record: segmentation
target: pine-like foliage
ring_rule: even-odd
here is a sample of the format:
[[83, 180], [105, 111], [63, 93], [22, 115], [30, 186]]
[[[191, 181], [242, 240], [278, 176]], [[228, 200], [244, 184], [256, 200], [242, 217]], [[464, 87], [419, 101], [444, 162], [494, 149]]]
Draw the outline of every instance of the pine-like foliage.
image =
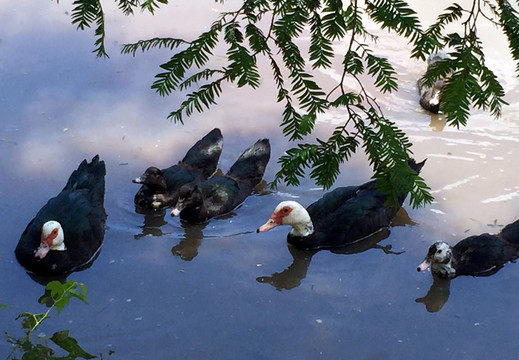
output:
[[[163, 47], [175, 51], [171, 58], [161, 66], [162, 70], [151, 87], [164, 96], [178, 90], [190, 91], [178, 109], [170, 113], [169, 118], [181, 122], [195, 111], [201, 112], [216, 104], [227, 83], [254, 88], [260, 86], [259, 58], [265, 58], [271, 66], [271, 74], [277, 87], [277, 101], [284, 105], [281, 124], [284, 134], [292, 140], [301, 140], [313, 131], [317, 117], [330, 109], [341, 108], [347, 114], [342, 125], [337, 127], [328, 139], [317, 139], [314, 144], [301, 143], [288, 150], [279, 160], [281, 167], [273, 183], [285, 182], [296, 186], [307, 171], [319, 185], [330, 187], [338, 177], [340, 164], [361, 148], [368, 156], [380, 187], [395, 199], [410, 190], [413, 207], [433, 201], [426, 183], [406, 165], [412, 155], [410, 139], [381, 111], [374, 95], [366, 90], [362, 79], [369, 74], [380, 93], [396, 91], [398, 87], [397, 75], [390, 61], [367, 43], [378, 38], [364, 27], [367, 20], [408, 39], [413, 48], [410, 56], [425, 60], [430, 53], [446, 48], [448, 58], [434, 64], [424, 76], [423, 83], [430, 85], [439, 78], [448, 79], [442, 91], [442, 110], [446, 115], [449, 124], [458, 127], [466, 124], [472, 107], [488, 110], [496, 117], [500, 116], [503, 104], [504, 91], [493, 71], [486, 65], [484, 52], [477, 34], [477, 26], [484, 21], [499, 26], [508, 39], [510, 50], [519, 67], [519, 16], [508, 0], [474, 0], [468, 9], [454, 3], [446, 8], [427, 29], [423, 29], [415, 11], [403, 0], [244, 0], [237, 11], [222, 13], [209, 29], [191, 41], [172, 38], [157, 38], [124, 45], [123, 52], [135, 55], [137, 51]], [[73, 20], [81, 29], [95, 21], [97, 25], [97, 55], [104, 55], [104, 33], [102, 12], [99, 0], [76, 0]], [[326, 93], [313, 75], [315, 70], [329, 68], [338, 63], [342, 63], [342, 77], [336, 86]], [[132, 14], [135, 8], [154, 12], [160, 3], [166, 4], [168, 0], [118, 0], [119, 8], [126, 14]], [[226, 49], [226, 62], [214, 61], [213, 51], [219, 45]], [[445, 33], [446, 26], [460, 23], [461, 32]], [[303, 37], [310, 37], [309, 45], [303, 48], [298, 41]], [[340, 48], [340, 59], [336, 48]]]

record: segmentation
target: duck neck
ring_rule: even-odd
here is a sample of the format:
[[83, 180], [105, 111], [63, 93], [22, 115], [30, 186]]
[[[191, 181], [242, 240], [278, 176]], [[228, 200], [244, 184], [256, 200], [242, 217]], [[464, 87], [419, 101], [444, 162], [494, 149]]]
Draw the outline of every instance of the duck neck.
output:
[[313, 224], [309, 216], [308, 217], [305, 222], [303, 222], [296, 224], [292, 225], [292, 229], [290, 233], [291, 235], [299, 237], [305, 237], [310, 235], [314, 233], [314, 229]]
[[454, 268], [452, 264], [452, 259], [447, 263], [436, 263], [432, 264], [431, 269], [433, 273], [442, 278], [452, 278], [456, 276], [456, 271]]

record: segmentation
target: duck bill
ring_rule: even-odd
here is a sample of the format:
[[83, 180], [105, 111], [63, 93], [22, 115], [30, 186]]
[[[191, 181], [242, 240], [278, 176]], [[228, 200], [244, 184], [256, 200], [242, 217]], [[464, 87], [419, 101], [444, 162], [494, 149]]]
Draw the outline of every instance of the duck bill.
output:
[[264, 224], [257, 229], [257, 232], [264, 232], [269, 230], [279, 225], [275, 220], [271, 218]]
[[417, 270], [418, 272], [427, 270], [430, 266], [431, 265], [429, 261], [426, 258], [417, 268]]
[[40, 260], [44, 258], [46, 256], [50, 249], [49, 245], [43, 242], [42, 242], [38, 248], [35, 253], [35, 257], [40, 259]]
[[137, 184], [141, 184], [145, 182], [145, 177], [141, 176], [141, 177], [136, 178], [132, 180], [132, 182]]

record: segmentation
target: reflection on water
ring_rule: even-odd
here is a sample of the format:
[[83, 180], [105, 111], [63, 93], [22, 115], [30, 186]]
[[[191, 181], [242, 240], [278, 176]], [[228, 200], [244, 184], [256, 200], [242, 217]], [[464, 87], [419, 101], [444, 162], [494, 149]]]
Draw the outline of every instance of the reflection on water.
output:
[[135, 211], [144, 215], [144, 224], [139, 226], [141, 233], [133, 235], [135, 239], [139, 239], [143, 237], [150, 236], [160, 236], [164, 235], [161, 227], [167, 223], [164, 218], [166, 214], [166, 209], [154, 210], [137, 210], [137, 207]]
[[[519, 347], [514, 337], [516, 327], [519, 271], [505, 268], [490, 279], [474, 282], [455, 281], [456, 293], [448, 299], [448, 283], [434, 282], [428, 295], [420, 293], [431, 285], [430, 277], [417, 277], [414, 268], [429, 245], [438, 240], [454, 241], [465, 235], [496, 231], [493, 220], [507, 224], [519, 215], [518, 184], [519, 105], [514, 63], [501, 58], [508, 45], [490, 42], [488, 65], [496, 70], [508, 93], [503, 119], [495, 120], [486, 113], [474, 110], [467, 127], [456, 129], [446, 125], [442, 115], [431, 116], [420, 109], [415, 85], [426, 64], [409, 58], [410, 46], [392, 33], [369, 29], [380, 36], [376, 55], [386, 56], [396, 67], [400, 90], [392, 94], [376, 94], [385, 113], [412, 139], [414, 157], [429, 159], [421, 174], [432, 189], [437, 202], [423, 209], [407, 209], [417, 226], [393, 229], [384, 242], [363, 245], [363, 249], [405, 250], [403, 256], [387, 256], [376, 250], [349, 257], [323, 252], [327, 269], [318, 268], [320, 258], [290, 247], [285, 254], [285, 239], [274, 233], [265, 235], [260, 242], [239, 234], [230, 241], [220, 234], [238, 234], [262, 222], [283, 195], [297, 198], [309, 204], [322, 195], [309, 177], [299, 187], [281, 186], [278, 192], [246, 202], [232, 222], [214, 218], [204, 229], [180, 224], [159, 212], [137, 215], [133, 210], [134, 187], [129, 181], [151, 163], [167, 166], [180, 157], [203, 130], [219, 126], [226, 137], [219, 166], [228, 169], [245, 143], [264, 137], [272, 138], [272, 160], [294, 145], [284, 138], [278, 123], [283, 110], [275, 101], [275, 85], [268, 80], [269, 64], [263, 62], [266, 78], [256, 91], [228, 86], [219, 104], [210, 111], [192, 116], [183, 126], [169, 122], [165, 116], [183, 100], [178, 94], [164, 100], [149, 89], [159, 65], [171, 55], [159, 50], [132, 58], [118, 55], [120, 45], [113, 41], [111, 59], [99, 60], [91, 56], [92, 33], [76, 32], [63, 8], [71, 4], [16, 2], [17, 16], [6, 10], [2, 13], [0, 73], [5, 90], [0, 97], [4, 116], [0, 126], [2, 215], [0, 220], [7, 246], [0, 247], [3, 294], [0, 302], [14, 305], [0, 312], [1, 331], [19, 327], [14, 318], [22, 311], [30, 310], [42, 292], [17, 263], [11, 250], [30, 217], [48, 198], [43, 194], [61, 190], [62, 172], [76, 165], [76, 159], [100, 152], [106, 157], [108, 227], [105, 242], [95, 266], [74, 276], [88, 287], [89, 307], [74, 305], [52, 320], [82, 335], [78, 342], [98, 351], [115, 350], [114, 359], [169, 358], [174, 351], [178, 358], [205, 359], [216, 353], [221, 358], [296, 359], [337, 358], [374, 359], [493, 358], [508, 359], [518, 356]], [[137, 15], [114, 20], [110, 32], [123, 43], [179, 31], [191, 40], [217, 15], [211, 10], [225, 5], [199, 1], [163, 7], [156, 17]], [[343, 165], [336, 186], [358, 183], [373, 173], [362, 152]], [[327, 139], [336, 125], [342, 125], [347, 115], [339, 108], [318, 117], [314, 136]], [[438, 319], [428, 324], [428, 336], [417, 333], [416, 324], [430, 321], [430, 314], [413, 302], [418, 298]], [[427, 15], [431, 6], [444, 7], [438, 2], [411, 1]], [[277, 272], [264, 274], [265, 268], [256, 266], [267, 258]], [[273, 160], [264, 179], [271, 181], [279, 168]], [[260, 279], [276, 288], [294, 290], [279, 292], [259, 283]], [[9, 345], [0, 342], [0, 353], [9, 353]], [[391, 324], [391, 332], [379, 324]], [[360, 244], [349, 252], [362, 251]], [[323, 72], [317, 80], [330, 78]], [[493, 34], [487, 27], [482, 33]]]
[[171, 251], [173, 255], [178, 256], [183, 260], [190, 261], [198, 255], [198, 249], [202, 243], [202, 239], [204, 238], [203, 230], [207, 225], [207, 223], [198, 224], [194, 224], [185, 222], [181, 222], [181, 225], [184, 230], [184, 234], [182, 239], [180, 240], [178, 244], [172, 247]]
[[450, 292], [450, 279], [446, 279], [440, 278], [433, 274], [433, 283], [425, 296], [414, 300], [418, 303], [422, 303], [425, 305], [427, 312], [436, 312], [440, 310], [448, 299]]
[[295, 288], [301, 284], [301, 280], [305, 278], [312, 258], [314, 254], [320, 251], [329, 251], [336, 254], [341, 254], [345, 255], [361, 253], [369, 249], [379, 249], [388, 254], [399, 255], [404, 253], [391, 251], [393, 245], [380, 246], [379, 242], [387, 238], [390, 234], [389, 228], [384, 228], [356, 242], [342, 247], [329, 250], [300, 250], [290, 245], [286, 245], [293, 259], [292, 263], [284, 271], [274, 273], [269, 276], [259, 276], [256, 280], [261, 283], [267, 283], [273, 286], [278, 290], [286, 289], [287, 290]]
[[435, 132], [439, 132], [443, 131], [443, 130], [446, 125], [446, 119], [445, 115], [441, 114], [431, 114], [430, 116], [430, 120], [429, 127]]
[[276, 272], [268, 276], [259, 276], [256, 280], [261, 283], [267, 283], [273, 286], [278, 290], [286, 289], [287, 290], [297, 287], [301, 284], [301, 280], [305, 278], [313, 255], [319, 251], [317, 250], [304, 250], [298, 249], [290, 245], [286, 245], [293, 259], [292, 263], [287, 268], [281, 272]]

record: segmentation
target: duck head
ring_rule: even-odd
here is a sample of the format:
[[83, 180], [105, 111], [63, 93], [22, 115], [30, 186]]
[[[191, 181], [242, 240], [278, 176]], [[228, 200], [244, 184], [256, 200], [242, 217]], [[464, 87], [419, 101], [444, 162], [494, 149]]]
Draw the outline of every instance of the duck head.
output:
[[173, 208], [171, 212], [171, 216], [178, 216], [182, 211], [188, 207], [197, 206], [203, 202], [202, 196], [201, 192], [197, 186], [193, 184], [184, 184], [179, 190], [177, 203]]
[[159, 169], [155, 167], [149, 167], [144, 174], [139, 177], [132, 180], [133, 183], [141, 184], [146, 185], [151, 189], [156, 190], [160, 192], [165, 192], [167, 188], [166, 181], [163, 172]]
[[438, 276], [442, 278], [451, 278], [456, 276], [456, 272], [452, 264], [453, 253], [450, 245], [444, 242], [439, 241], [431, 245], [425, 258], [423, 262], [417, 267], [417, 271], [423, 271], [430, 267], [432, 272]]
[[314, 231], [313, 223], [306, 209], [298, 203], [294, 201], [283, 201], [277, 205], [269, 220], [263, 225], [258, 228], [256, 232], [265, 232], [279, 225], [292, 225], [291, 235], [301, 237], [311, 235]]
[[42, 259], [46, 256], [49, 250], [55, 250], [62, 251], [66, 250], [64, 242], [64, 235], [62, 227], [60, 223], [52, 220], [47, 222], [43, 224], [41, 231], [41, 239], [40, 244], [38, 248], [35, 252], [35, 257]]

